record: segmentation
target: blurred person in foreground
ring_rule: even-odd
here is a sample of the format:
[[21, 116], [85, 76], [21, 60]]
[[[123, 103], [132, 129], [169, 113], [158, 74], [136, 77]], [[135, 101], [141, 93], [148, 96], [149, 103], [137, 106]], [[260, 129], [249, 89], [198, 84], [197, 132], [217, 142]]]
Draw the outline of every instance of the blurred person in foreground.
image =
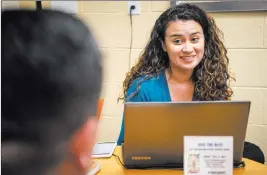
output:
[[101, 56], [98, 46], [87, 26], [77, 18], [63, 12], [47, 10], [40, 11], [28, 10], [8, 10], [2, 12], [2, 68], [2, 146], [2, 173], [10, 175], [37, 175], [58, 174], [71, 175], [86, 174], [91, 164], [91, 154], [93, 146], [95, 142], [95, 134], [97, 126], [96, 114], [97, 104], [101, 88], [102, 77]]

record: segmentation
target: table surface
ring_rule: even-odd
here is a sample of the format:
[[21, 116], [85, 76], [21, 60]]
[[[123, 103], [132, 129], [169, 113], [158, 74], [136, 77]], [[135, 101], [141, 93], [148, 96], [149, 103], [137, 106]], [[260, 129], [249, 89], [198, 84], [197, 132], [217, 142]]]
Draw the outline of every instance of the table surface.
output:
[[[183, 175], [183, 171], [181, 170], [174, 169], [154, 170], [141, 170], [127, 169], [122, 166], [119, 161], [117, 157], [113, 156], [109, 158], [98, 158], [93, 160], [101, 164], [101, 169], [98, 173], [97, 175], [133, 175], [131, 174], [138, 175], [167, 175]], [[233, 175], [267, 175], [267, 166], [247, 159], [244, 159], [246, 166], [243, 168], [234, 169]], [[119, 156], [122, 161], [121, 147], [119, 145], [115, 150], [114, 154]]]

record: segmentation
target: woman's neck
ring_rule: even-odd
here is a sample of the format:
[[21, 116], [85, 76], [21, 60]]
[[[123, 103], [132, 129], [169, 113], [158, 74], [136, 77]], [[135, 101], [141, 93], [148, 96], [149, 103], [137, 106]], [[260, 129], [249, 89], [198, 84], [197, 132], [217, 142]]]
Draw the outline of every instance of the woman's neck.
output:
[[191, 78], [193, 73], [193, 70], [187, 71], [182, 70], [173, 66], [169, 66], [171, 67], [166, 70], [166, 71], [168, 79], [170, 82], [177, 83], [181, 84], [188, 83], [192, 82]]

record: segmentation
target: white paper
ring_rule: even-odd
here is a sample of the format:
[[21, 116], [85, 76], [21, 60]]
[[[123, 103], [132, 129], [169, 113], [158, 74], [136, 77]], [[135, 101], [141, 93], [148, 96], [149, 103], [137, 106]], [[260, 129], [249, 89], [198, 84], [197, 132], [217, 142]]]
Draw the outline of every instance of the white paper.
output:
[[220, 136], [216, 137], [212, 136], [184, 136], [184, 174], [187, 175], [233, 175], [233, 136]]

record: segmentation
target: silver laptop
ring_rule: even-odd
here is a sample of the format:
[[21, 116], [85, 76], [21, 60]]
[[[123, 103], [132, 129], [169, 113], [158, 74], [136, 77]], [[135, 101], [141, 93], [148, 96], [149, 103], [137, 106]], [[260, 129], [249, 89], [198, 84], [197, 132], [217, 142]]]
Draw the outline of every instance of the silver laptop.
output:
[[233, 136], [234, 140], [234, 162], [241, 162], [242, 159], [244, 143], [245, 139], [250, 108], [250, 101], [193, 101], [191, 102], [183, 102], [179, 103], [167, 102], [152, 102], [146, 103], [138, 102], [130, 103], [125, 103], [124, 114], [124, 135], [123, 154], [124, 164], [126, 168], [142, 168], [173, 167], [182, 168], [183, 164], [183, 136]]

